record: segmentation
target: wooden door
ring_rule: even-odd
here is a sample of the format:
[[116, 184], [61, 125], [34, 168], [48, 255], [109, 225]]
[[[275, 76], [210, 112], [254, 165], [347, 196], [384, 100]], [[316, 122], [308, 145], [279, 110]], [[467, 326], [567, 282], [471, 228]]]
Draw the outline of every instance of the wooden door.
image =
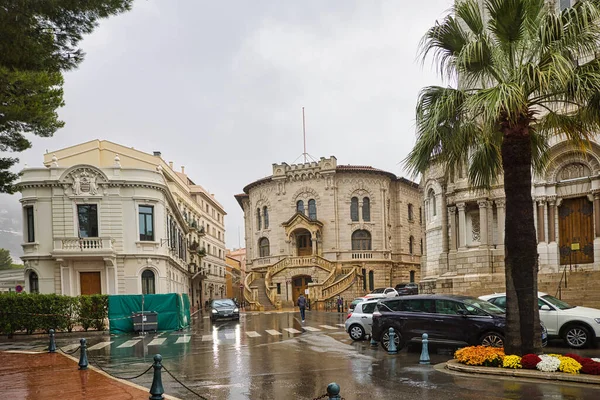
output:
[[580, 198], [564, 199], [559, 208], [559, 238], [560, 260], [560, 265], [570, 265], [592, 263], [594, 259], [594, 254], [593, 241], [594, 235], [593, 204], [585, 197]]
[[312, 255], [312, 247], [311, 236], [309, 232], [305, 233], [301, 233], [296, 235], [297, 252], [298, 256]]
[[313, 281], [310, 276], [301, 276], [292, 278], [292, 289], [293, 299], [295, 303], [301, 294], [305, 294], [305, 298], [308, 297], [305, 293], [305, 290], [308, 289], [308, 283]]
[[80, 272], [80, 282], [81, 294], [84, 295], [101, 294], [101, 277], [100, 272]]

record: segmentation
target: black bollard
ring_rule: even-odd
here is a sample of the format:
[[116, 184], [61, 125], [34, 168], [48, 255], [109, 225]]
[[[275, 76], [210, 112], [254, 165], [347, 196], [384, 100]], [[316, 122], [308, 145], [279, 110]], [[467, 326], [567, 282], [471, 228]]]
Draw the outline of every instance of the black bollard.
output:
[[79, 365], [79, 370], [87, 370], [88, 366], [87, 349], [86, 339], [82, 338], [81, 340], [80, 338], [80, 357], [78, 365]]
[[162, 367], [161, 360], [162, 362], [162, 357], [159, 353], [154, 356], [154, 362], [153, 364], [154, 372], [152, 384], [149, 392], [151, 395], [148, 400], [164, 400], [164, 389], [162, 383], [161, 373]]
[[333, 382], [334, 383], [330, 383], [327, 387], [327, 395], [329, 396], [329, 400], [339, 400], [341, 399], [340, 392], [340, 387], [337, 383]]
[[48, 352], [50, 353], [54, 353], [56, 352], [55, 333], [54, 329], [50, 329], [49, 332], [49, 343]]

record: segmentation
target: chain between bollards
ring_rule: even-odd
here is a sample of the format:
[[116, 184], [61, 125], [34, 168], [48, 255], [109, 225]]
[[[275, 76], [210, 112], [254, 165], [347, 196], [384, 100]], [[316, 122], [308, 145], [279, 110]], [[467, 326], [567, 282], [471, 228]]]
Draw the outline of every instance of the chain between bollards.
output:
[[48, 352], [50, 353], [54, 353], [56, 352], [55, 333], [54, 329], [50, 329], [49, 332], [49, 343]]
[[87, 349], [87, 342], [85, 338], [80, 339], [80, 357], [78, 365], [79, 365], [79, 370], [87, 370], [88, 366]]
[[428, 350], [428, 335], [427, 333], [423, 333], [422, 338], [422, 350], [420, 358], [420, 364], [430, 364], [430, 358]]
[[161, 370], [163, 367], [161, 363], [162, 361], [162, 357], [159, 353], [154, 356], [154, 362], [152, 366], [154, 369], [153, 379], [150, 391], [151, 397], [150, 395], [149, 400], [164, 400], [164, 389], [162, 383]]

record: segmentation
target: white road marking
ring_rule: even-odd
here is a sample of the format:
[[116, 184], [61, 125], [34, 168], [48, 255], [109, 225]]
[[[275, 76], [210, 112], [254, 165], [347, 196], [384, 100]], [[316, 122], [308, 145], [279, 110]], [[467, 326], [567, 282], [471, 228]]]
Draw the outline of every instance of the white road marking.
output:
[[335, 324], [340, 327], [345, 328], [345, 324]]
[[71, 344], [61, 348], [63, 351], [68, 352], [75, 349], [76, 348], [80, 346], [80, 344], [78, 343], [74, 344]]
[[187, 335], [182, 335], [184, 336], [180, 336], [175, 343], [177, 344], [182, 343], [187, 343], [191, 340], [191, 336]]
[[117, 347], [118, 348], [127, 348], [135, 346], [136, 344], [140, 342], [140, 340], [129, 340], [125, 342]]
[[202, 337], [202, 341], [211, 341], [213, 340], [213, 336], [211, 335], [203, 335]]
[[270, 312], [265, 312], [262, 314], [266, 315], [270, 315], [272, 313]]
[[166, 338], [155, 338], [147, 345], [149, 346], [162, 345], [166, 340]]
[[283, 334], [276, 330], [266, 330], [266, 332], [274, 336], [281, 335]]
[[233, 333], [225, 333], [225, 338], [229, 340], [233, 339], [235, 338], [235, 334]]
[[250, 331], [246, 332], [246, 334], [248, 337], [260, 337], [261, 335], [255, 331]]
[[332, 330], [337, 330], [338, 328], [328, 325], [320, 325], [320, 327], [321, 327]]
[[284, 330], [290, 333], [295, 334], [301, 333], [302, 332], [293, 328], [285, 328]]
[[112, 341], [108, 341], [110, 342], [101, 342], [92, 346], [87, 349], [89, 351], [94, 350], [98, 350], [108, 346], [112, 343], [114, 342]]
[[316, 328], [308, 326], [305, 326], [304, 329], [308, 331], [314, 332], [321, 331], [321, 329]]

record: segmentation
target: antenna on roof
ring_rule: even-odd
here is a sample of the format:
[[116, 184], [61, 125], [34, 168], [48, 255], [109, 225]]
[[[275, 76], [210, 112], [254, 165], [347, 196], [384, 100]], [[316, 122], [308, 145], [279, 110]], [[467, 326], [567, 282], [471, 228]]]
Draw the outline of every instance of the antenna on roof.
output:
[[312, 161], [316, 162], [317, 160], [306, 151], [306, 134], [305, 113], [305, 109], [306, 108], [302, 107], [302, 114], [303, 146], [303, 152], [295, 161], [294, 159], [294, 163], [301, 157], [303, 157], [304, 163], [307, 163], [309, 158]]

